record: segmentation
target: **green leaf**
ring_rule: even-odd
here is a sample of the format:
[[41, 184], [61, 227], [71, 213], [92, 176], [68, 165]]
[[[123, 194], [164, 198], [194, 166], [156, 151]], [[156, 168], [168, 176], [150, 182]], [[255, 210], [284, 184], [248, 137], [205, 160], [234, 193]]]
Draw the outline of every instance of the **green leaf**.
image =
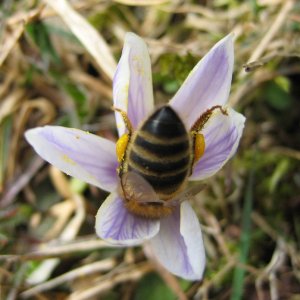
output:
[[291, 84], [289, 79], [283, 76], [279, 76], [274, 79], [274, 80], [277, 85], [284, 91], [288, 93], [290, 92], [290, 90]]
[[88, 109], [86, 100], [87, 100], [85, 95], [83, 91], [78, 87], [70, 81], [62, 82], [64, 90], [67, 92], [74, 102], [76, 107], [77, 112], [81, 122], [88, 113]]
[[18, 206], [18, 209], [16, 214], [9, 218], [8, 218], [1, 220], [0, 221], [0, 230], [4, 230], [2, 231], [5, 232], [5, 230], [12, 230], [17, 226], [21, 224], [26, 224], [32, 213], [33, 209], [30, 205], [24, 204]]
[[[73, 102], [75, 106], [76, 112], [75, 112], [81, 123], [82, 123], [84, 119], [88, 114], [88, 104], [86, 96], [83, 90], [75, 84], [67, 77], [63, 76], [63, 74], [53, 71], [51, 71], [50, 74], [57, 84], [59, 86], [64, 90], [66, 94], [68, 94], [73, 101]], [[80, 126], [80, 124], [75, 124], [76, 126], [74, 127]]]
[[170, 94], [174, 94], [178, 89], [180, 87], [180, 83], [179, 85], [178, 81], [174, 80], [173, 81], [169, 81], [164, 83], [163, 87], [165, 91], [166, 92]]
[[2, 186], [3, 187], [5, 180], [5, 172], [10, 153], [9, 152], [10, 141], [12, 130], [12, 118], [9, 116], [3, 120], [1, 125], [0, 128], [0, 190]]
[[139, 299], [148, 300], [172, 300], [176, 299], [174, 294], [158, 275], [152, 273], [146, 276], [140, 281], [135, 294], [134, 300], [141, 300]]
[[173, 53], [169, 53], [161, 56], [158, 63], [160, 71], [159, 73], [154, 74], [153, 78], [156, 85], [161, 85], [166, 93], [174, 94], [186, 78], [197, 62], [199, 60], [188, 53], [186, 56], [179, 56]]
[[269, 105], [273, 108], [280, 111], [285, 110], [286, 110], [290, 107], [292, 103], [292, 99], [289, 93], [289, 82], [282, 77], [278, 78], [278, 79], [268, 83], [265, 90], [266, 99]]
[[[239, 260], [240, 264], [247, 264], [251, 238], [251, 217], [253, 202], [254, 175], [253, 169], [249, 177], [246, 191], [242, 217], [242, 233], [241, 233], [239, 249], [240, 255]], [[245, 269], [239, 267], [235, 267], [232, 289], [231, 300], [238, 300], [243, 299], [243, 291], [245, 275]]]
[[44, 59], [50, 59], [50, 61], [56, 64], [59, 64], [60, 62], [59, 56], [57, 54], [53, 46], [50, 38], [49, 35], [48, 29], [42, 21], [37, 21], [35, 22], [29, 23], [26, 27], [26, 31], [40, 50], [41, 54]]
[[72, 192], [79, 194], [83, 193], [87, 186], [87, 183], [80, 180], [76, 178], [71, 178], [70, 181], [71, 184], [70, 185]]
[[285, 158], [279, 161], [270, 179], [269, 184], [269, 190], [272, 194], [275, 191], [281, 179], [288, 171], [290, 166], [290, 162], [289, 159]]

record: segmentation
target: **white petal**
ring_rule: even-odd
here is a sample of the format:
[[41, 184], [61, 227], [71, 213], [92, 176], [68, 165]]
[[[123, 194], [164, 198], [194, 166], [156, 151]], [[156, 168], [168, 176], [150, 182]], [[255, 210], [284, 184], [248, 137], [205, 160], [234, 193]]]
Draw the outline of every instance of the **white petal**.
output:
[[[154, 106], [153, 99], [151, 65], [150, 59], [147, 47], [144, 41], [139, 37], [133, 33], [126, 33], [124, 47], [122, 53], [113, 82], [113, 90], [114, 106], [127, 112], [129, 118], [134, 128], [137, 128], [138, 124], [151, 112]], [[125, 131], [125, 125], [119, 113], [116, 112], [116, 119], [118, 131], [120, 137]]]
[[150, 242], [152, 248], [152, 252], [155, 257], [167, 270], [176, 275], [189, 280], [201, 280], [205, 266], [205, 254], [200, 225], [196, 215], [188, 202], [183, 202], [176, 212], [167, 218], [161, 219], [161, 228], [158, 235], [155, 236]]
[[190, 205], [187, 201], [186, 201], [181, 204], [181, 207], [180, 232], [185, 242], [187, 249], [187, 255], [194, 272], [192, 276], [196, 279], [202, 279], [203, 274], [205, 266], [205, 251], [203, 241], [202, 234], [198, 218], [194, 211]]
[[124, 206], [124, 201], [115, 193], [109, 194], [109, 196], [101, 206], [96, 216], [96, 232], [98, 236], [113, 244], [131, 246], [140, 244], [147, 240], [148, 240], [158, 233], [160, 225], [160, 220], [143, 218], [130, 213]]
[[202, 59], [194, 68], [176, 94], [170, 102], [170, 104], [178, 113], [182, 118], [188, 128], [190, 128], [203, 112], [215, 105], [219, 105], [223, 106], [227, 101], [229, 95], [232, 77], [234, 57], [233, 38], [231, 34], [230, 34], [217, 43]]
[[201, 180], [210, 177], [220, 170], [225, 163], [235, 154], [244, 128], [245, 118], [242, 114], [238, 113], [232, 109], [227, 108], [228, 116], [223, 114], [219, 111], [210, 118], [203, 130], [206, 145], [204, 154], [202, 157], [194, 167], [190, 180]]
[[44, 159], [62, 171], [69, 175], [108, 191], [114, 190], [117, 185], [117, 174], [116, 169], [118, 164], [115, 152], [115, 144], [108, 140], [78, 129], [59, 127], [61, 126], [47, 126], [36, 128], [26, 131], [25, 136], [28, 141], [39, 155]]

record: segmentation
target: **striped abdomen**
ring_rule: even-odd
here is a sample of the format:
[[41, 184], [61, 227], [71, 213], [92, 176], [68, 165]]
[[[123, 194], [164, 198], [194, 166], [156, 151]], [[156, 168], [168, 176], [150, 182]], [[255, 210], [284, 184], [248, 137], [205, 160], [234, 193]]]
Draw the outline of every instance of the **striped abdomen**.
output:
[[161, 199], [167, 200], [173, 197], [181, 188], [190, 172], [191, 164], [191, 143], [190, 138], [182, 121], [170, 106], [163, 106], [151, 115], [134, 134], [126, 152], [126, 171], [133, 171], [138, 173], [149, 182]]

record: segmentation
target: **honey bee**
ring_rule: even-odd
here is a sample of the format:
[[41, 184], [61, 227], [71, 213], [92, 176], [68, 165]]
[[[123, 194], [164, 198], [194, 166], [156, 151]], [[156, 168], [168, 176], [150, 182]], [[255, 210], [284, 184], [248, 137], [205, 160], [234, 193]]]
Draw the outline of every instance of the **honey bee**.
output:
[[121, 114], [126, 126], [128, 132], [121, 136], [117, 142], [116, 150], [119, 163], [118, 174], [120, 178], [119, 191], [125, 202], [125, 207], [132, 213], [141, 216], [151, 218], [159, 218], [170, 215], [182, 197], [182, 194], [186, 186], [187, 180], [191, 173], [196, 162], [203, 156], [205, 149], [205, 142], [204, 137], [201, 131], [211, 116], [214, 110], [218, 109], [224, 114], [228, 113], [220, 106], [214, 106], [202, 114], [196, 121], [188, 133], [184, 123], [172, 107], [168, 105], [164, 105], [156, 110], [134, 131], [126, 113], [118, 108], [112, 108]]

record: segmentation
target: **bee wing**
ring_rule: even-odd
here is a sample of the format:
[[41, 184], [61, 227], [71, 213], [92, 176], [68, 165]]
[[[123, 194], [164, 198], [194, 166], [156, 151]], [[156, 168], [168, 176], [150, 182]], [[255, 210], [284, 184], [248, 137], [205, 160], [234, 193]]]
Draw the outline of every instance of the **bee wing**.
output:
[[185, 193], [187, 196], [191, 196], [192, 197], [196, 195], [206, 188], [207, 188], [207, 184], [203, 183], [197, 184], [196, 184], [188, 188], [185, 192]]
[[130, 172], [130, 171], [123, 174], [121, 180], [121, 184], [123, 191], [124, 195], [127, 200], [131, 200], [136, 201], [142, 203], [159, 203], [164, 204], [164, 201], [160, 200], [157, 194], [151, 185], [142, 176], [135, 172]]
[[180, 204], [185, 201], [193, 199], [196, 195], [206, 188], [208, 186], [205, 184], [198, 184], [191, 187], [190, 187], [183, 192], [181, 194], [170, 201], [167, 202], [166, 205], [173, 206], [179, 205]]

